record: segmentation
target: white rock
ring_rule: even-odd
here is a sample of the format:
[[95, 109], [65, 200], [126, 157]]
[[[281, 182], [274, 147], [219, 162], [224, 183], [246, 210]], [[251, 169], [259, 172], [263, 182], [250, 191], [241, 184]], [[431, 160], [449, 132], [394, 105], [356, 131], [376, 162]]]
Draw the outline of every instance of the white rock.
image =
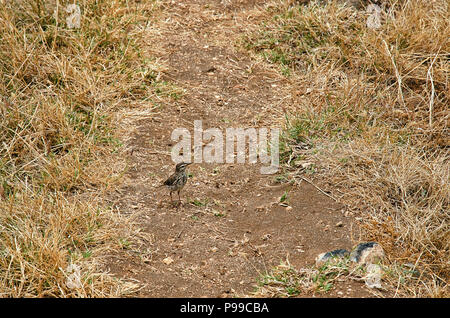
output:
[[81, 274], [79, 266], [74, 264], [70, 264], [67, 268], [66, 271], [69, 275], [66, 279], [66, 284], [67, 288], [72, 289], [77, 289], [82, 287], [81, 276]]
[[81, 11], [79, 6], [75, 4], [69, 4], [65, 9], [68, 14], [70, 14], [66, 19], [66, 24], [69, 29], [73, 29], [73, 28], [77, 29], [81, 27]]
[[369, 4], [366, 10], [366, 12], [370, 14], [366, 22], [367, 27], [375, 30], [380, 28], [381, 26], [381, 9], [378, 5], [374, 4]]
[[370, 288], [376, 288], [380, 289], [382, 288], [381, 283], [382, 274], [382, 270], [380, 266], [375, 264], [370, 264], [366, 266], [367, 274], [364, 278], [366, 286]]

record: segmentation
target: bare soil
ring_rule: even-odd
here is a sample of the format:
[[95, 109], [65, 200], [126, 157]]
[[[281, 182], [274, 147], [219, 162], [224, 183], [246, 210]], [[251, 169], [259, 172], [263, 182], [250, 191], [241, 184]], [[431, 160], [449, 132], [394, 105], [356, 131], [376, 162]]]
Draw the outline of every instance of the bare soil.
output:
[[[148, 116], [129, 116], [127, 123], [127, 134], [123, 137], [128, 153], [129, 168], [120, 191], [113, 195], [117, 210], [137, 220], [143, 232], [152, 236], [152, 242], [134, 253], [124, 249], [123, 254], [112, 255], [107, 265], [111, 273], [121, 278], [137, 280], [143, 286], [139, 293], [140, 297], [226, 297], [250, 295], [255, 288], [258, 277], [286, 260], [298, 268], [314, 264], [315, 257], [320, 253], [339, 248], [350, 248], [358, 241], [350, 233], [357, 233], [354, 218], [343, 215], [346, 209], [305, 181], [297, 185], [275, 182], [275, 175], [260, 175], [259, 164], [192, 164], [188, 169], [192, 175], [182, 193], [182, 204], [171, 204], [167, 190], [159, 185], [175, 170], [169, 154], [173, 143], [170, 138], [173, 128], [184, 127], [193, 133], [193, 120], [203, 120], [203, 129], [210, 128], [280, 126], [282, 115], [281, 109], [289, 90], [289, 83], [275, 72], [251, 59], [248, 55], [237, 50], [231, 45], [245, 25], [240, 22], [250, 18], [258, 1], [209, 1], [207, 6], [203, 1], [188, 0], [169, 3], [164, 10], [167, 17], [148, 38], [149, 50], [157, 51], [167, 67], [164, 77], [186, 91], [181, 98], [165, 100], [156, 109], [152, 103], [138, 111]], [[372, 293], [361, 282], [343, 282], [328, 294], [304, 294], [303, 297], [371, 297]], [[287, 190], [288, 208], [279, 204], [280, 198]]]

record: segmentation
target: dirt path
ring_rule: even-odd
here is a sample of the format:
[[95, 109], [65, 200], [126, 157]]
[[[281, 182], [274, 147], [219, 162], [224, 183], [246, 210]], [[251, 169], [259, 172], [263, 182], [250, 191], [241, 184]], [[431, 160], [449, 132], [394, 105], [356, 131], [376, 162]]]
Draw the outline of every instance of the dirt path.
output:
[[[193, 120], [203, 120], [203, 129], [211, 127], [268, 127], [279, 124], [281, 116], [280, 108], [288, 94], [288, 85], [281, 77], [257, 64], [244, 54], [236, 52], [231, 45], [226, 44], [227, 37], [231, 41], [238, 36], [239, 28], [235, 21], [249, 16], [255, 4], [251, 1], [210, 1], [207, 7], [200, 1], [175, 1], [165, 9], [168, 18], [159, 28], [158, 38], [148, 38], [149, 46], [161, 40], [161, 58], [168, 67], [165, 77], [186, 91], [182, 97], [155, 109], [139, 110], [152, 116], [129, 119], [129, 135], [124, 137], [127, 148], [134, 150], [128, 159], [130, 166], [121, 191], [114, 199], [119, 202], [116, 208], [121, 213], [130, 214], [138, 220], [143, 232], [152, 234], [152, 243], [134, 254], [129, 252], [111, 257], [108, 267], [115, 276], [136, 279], [143, 285], [139, 296], [160, 297], [210, 297], [247, 295], [253, 291], [258, 276], [286, 259], [297, 268], [313, 263], [317, 254], [337, 248], [351, 248], [350, 232], [352, 219], [344, 217], [342, 207], [304, 181], [298, 186], [276, 183], [274, 177], [259, 174], [259, 164], [193, 164], [189, 170], [192, 174], [182, 194], [183, 204], [178, 207], [172, 206], [166, 189], [158, 187], [165, 178], [173, 172], [174, 166], [169, 155], [172, 143], [170, 137], [173, 128], [184, 127], [193, 133]], [[370, 296], [360, 284], [345, 293], [350, 296]], [[290, 209], [279, 205], [279, 198], [286, 192]], [[342, 227], [334, 226], [341, 221]]]

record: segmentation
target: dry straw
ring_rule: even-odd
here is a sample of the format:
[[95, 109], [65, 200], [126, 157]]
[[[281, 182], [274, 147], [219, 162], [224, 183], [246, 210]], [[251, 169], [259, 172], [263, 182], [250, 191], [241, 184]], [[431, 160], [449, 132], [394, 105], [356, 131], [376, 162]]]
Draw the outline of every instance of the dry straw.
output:
[[[73, 1], [5, 1], [0, 12], [0, 136], [0, 297], [81, 297], [126, 295], [136, 289], [134, 284], [119, 280], [108, 274], [103, 265], [104, 257], [124, 247], [122, 241], [133, 242], [135, 233], [131, 221], [119, 215], [106, 206], [103, 199], [105, 190], [111, 189], [120, 175], [120, 170], [115, 170], [116, 153], [121, 144], [116, 135], [114, 111], [121, 107], [129, 107], [152, 94], [151, 85], [155, 77], [152, 67], [142, 55], [140, 37], [144, 27], [157, 9], [157, 2], [131, 5], [123, 1], [81, 1], [75, 10], [65, 10]], [[73, 12], [81, 14], [74, 20], [67, 19]], [[66, 21], [77, 22], [69, 26]], [[69, 271], [71, 265], [77, 272]]]

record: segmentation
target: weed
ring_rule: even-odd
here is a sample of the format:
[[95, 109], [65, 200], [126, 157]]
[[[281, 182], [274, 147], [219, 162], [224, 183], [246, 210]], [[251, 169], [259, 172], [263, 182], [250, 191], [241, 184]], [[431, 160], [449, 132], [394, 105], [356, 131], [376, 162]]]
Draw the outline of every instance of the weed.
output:
[[197, 198], [193, 200], [189, 200], [191, 201], [189, 202], [195, 206], [199, 207], [202, 206], [206, 206], [208, 202], [208, 200], [207, 199], [203, 200], [197, 199]]
[[287, 201], [288, 197], [288, 191], [285, 191], [283, 195], [280, 197], [279, 202], [282, 203], [286, 201]]

